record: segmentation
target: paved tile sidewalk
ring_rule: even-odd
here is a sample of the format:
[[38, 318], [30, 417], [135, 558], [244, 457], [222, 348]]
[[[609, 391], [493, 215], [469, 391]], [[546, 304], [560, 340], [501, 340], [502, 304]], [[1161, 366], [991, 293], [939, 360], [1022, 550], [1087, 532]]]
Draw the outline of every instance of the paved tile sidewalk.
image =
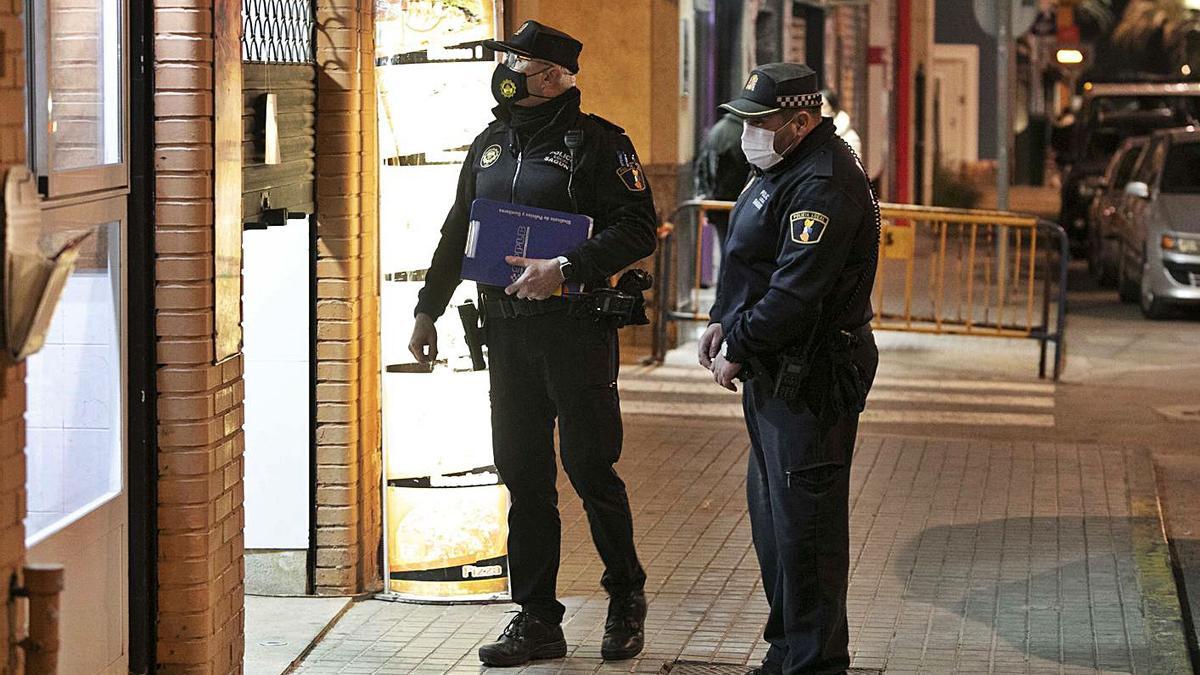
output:
[[[854, 666], [896, 673], [967, 673], [1188, 672], [1186, 650], [1157, 514], [1150, 460], [1134, 449], [862, 435], [856, 457], [853, 489], [850, 618]], [[649, 575], [648, 647], [638, 660], [604, 664], [598, 654], [607, 599], [598, 586], [601, 570], [579, 501], [560, 475], [564, 552], [559, 589], [568, 608], [564, 627], [570, 647], [568, 659], [526, 667], [528, 673], [657, 672], [663, 663], [678, 658], [752, 664], [764, 653], [759, 634], [766, 612], [751, 543], [743, 489], [748, 440], [737, 422], [627, 416], [627, 445], [619, 469], [629, 485], [640, 553]], [[479, 672], [476, 646], [493, 639], [507, 622], [510, 605], [436, 606], [367, 601], [354, 606], [302, 663], [301, 673], [411, 673]]]

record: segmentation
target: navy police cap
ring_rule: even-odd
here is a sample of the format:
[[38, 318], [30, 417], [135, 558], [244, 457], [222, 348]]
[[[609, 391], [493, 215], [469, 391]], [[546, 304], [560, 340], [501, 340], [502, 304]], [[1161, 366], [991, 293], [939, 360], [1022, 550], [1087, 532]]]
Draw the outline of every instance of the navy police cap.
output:
[[498, 51], [510, 52], [536, 59], [547, 61], [564, 67], [572, 73], [578, 72], [578, 57], [582, 49], [582, 43], [565, 33], [532, 20], [527, 20], [519, 26], [513, 34], [506, 41], [488, 40], [483, 41], [485, 47]]
[[760, 117], [785, 109], [805, 108], [819, 106], [822, 100], [817, 75], [808, 65], [792, 63], [771, 63], [754, 68], [739, 97], [719, 107], [742, 118]]

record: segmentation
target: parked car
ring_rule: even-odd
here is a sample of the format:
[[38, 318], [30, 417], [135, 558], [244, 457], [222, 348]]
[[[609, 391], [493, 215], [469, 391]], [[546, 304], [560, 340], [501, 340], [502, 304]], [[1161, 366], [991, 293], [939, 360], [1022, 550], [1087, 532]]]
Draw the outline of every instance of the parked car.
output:
[[1103, 174], [1113, 154], [1126, 139], [1159, 130], [1200, 123], [1200, 82], [1137, 82], [1133, 83], [1087, 83], [1084, 87], [1083, 103], [1069, 136], [1068, 148], [1064, 148], [1060, 156], [1063, 174], [1060, 217], [1060, 223], [1076, 244], [1084, 244], [1087, 238], [1087, 210], [1093, 197], [1097, 179]]
[[1104, 287], [1116, 286], [1118, 237], [1114, 219], [1125, 195], [1125, 188], [1131, 177], [1135, 166], [1148, 144], [1148, 137], [1141, 136], [1126, 140], [1112, 157], [1103, 176], [1096, 181], [1094, 197], [1089, 208], [1088, 223], [1088, 255], [1089, 269]]
[[1145, 316], [1152, 319], [1163, 317], [1173, 305], [1200, 305], [1200, 131], [1195, 126], [1179, 130], [1163, 131], [1153, 134], [1125, 189], [1126, 195], [1119, 209], [1118, 289], [1121, 299], [1128, 302], [1138, 301]]

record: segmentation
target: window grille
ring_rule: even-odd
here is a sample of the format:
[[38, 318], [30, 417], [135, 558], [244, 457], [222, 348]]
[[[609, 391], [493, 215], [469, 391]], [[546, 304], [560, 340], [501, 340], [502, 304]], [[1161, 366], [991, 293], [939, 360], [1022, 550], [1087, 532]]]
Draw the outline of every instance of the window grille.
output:
[[263, 63], [315, 63], [313, 34], [314, 30], [314, 6], [312, 0], [242, 0], [242, 20], [243, 28], [242, 45], [244, 62]]

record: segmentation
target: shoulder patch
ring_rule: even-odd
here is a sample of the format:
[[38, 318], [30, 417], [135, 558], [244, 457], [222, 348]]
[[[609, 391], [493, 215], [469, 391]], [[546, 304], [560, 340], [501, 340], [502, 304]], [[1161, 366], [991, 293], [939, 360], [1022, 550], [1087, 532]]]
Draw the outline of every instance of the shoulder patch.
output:
[[643, 170], [639, 163], [635, 154], [626, 152], [618, 152], [618, 166], [616, 173], [628, 190], [635, 192], [640, 192], [646, 190], [646, 182]]
[[790, 235], [793, 242], [800, 245], [812, 245], [819, 242], [829, 222], [828, 217], [822, 213], [811, 211], [798, 211], [791, 214], [789, 218], [790, 230]]
[[625, 129], [608, 120], [593, 113], [588, 113], [588, 117], [597, 122], [603, 127], [607, 129], [621, 134], [625, 133]]

